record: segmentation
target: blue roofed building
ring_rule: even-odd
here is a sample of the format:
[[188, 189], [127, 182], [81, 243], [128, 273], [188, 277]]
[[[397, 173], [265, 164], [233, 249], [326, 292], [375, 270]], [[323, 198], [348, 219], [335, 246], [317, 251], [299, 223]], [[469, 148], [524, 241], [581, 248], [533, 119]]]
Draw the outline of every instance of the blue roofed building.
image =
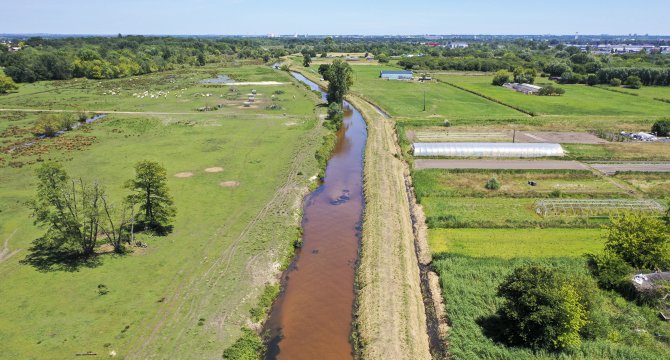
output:
[[380, 78], [384, 79], [395, 80], [411, 80], [413, 77], [413, 72], [411, 71], [381, 71], [380, 74]]

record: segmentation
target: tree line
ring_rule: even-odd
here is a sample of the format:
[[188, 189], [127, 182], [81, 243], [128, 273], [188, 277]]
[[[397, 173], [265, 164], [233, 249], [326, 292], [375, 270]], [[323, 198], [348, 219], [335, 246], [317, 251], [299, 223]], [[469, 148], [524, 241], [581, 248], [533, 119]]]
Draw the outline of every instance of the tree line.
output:
[[16, 82], [32, 82], [44, 80], [65, 80], [73, 78], [108, 79], [139, 75], [174, 69], [183, 66], [203, 66], [207, 63], [223, 61], [227, 59], [258, 59], [266, 62], [288, 54], [283, 48], [266, 48], [253, 41], [234, 39], [209, 40], [165, 37], [121, 36], [116, 38], [96, 37], [53, 39], [31, 38], [25, 42], [25, 46], [22, 50], [15, 52], [0, 51], [0, 67], [4, 67], [4, 73]]

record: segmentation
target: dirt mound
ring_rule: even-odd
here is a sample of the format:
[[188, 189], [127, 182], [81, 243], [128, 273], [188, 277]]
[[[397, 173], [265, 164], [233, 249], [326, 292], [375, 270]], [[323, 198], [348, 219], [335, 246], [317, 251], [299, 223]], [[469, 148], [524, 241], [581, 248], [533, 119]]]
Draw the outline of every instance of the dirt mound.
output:
[[212, 167], [205, 169], [205, 172], [210, 173], [215, 173], [222, 172], [225, 170], [221, 167]]
[[236, 187], [240, 185], [241, 184], [237, 181], [225, 181], [220, 183], [220, 186], [225, 187]]
[[191, 172], [181, 172], [174, 175], [174, 176], [178, 178], [188, 178], [193, 176], [194, 174]]

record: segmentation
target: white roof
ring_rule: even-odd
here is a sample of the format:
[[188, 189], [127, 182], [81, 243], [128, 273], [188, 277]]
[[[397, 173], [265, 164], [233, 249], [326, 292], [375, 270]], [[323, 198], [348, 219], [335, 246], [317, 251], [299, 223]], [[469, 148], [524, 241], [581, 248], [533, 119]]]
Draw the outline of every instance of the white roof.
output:
[[516, 157], [520, 158], [539, 157], [557, 157], [564, 156], [564, 151], [560, 144], [544, 143], [413, 143], [413, 150], [414, 156], [420, 157], [424, 156], [433, 157], [508, 157], [512, 158]]

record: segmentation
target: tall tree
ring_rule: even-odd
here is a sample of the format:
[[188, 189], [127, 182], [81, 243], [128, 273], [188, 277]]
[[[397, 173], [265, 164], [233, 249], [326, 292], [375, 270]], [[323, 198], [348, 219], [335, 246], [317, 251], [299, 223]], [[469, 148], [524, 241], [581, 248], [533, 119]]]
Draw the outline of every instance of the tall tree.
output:
[[[328, 103], [332, 103], [334, 102], [340, 104], [342, 103], [350, 88], [353, 84], [353, 71], [350, 65], [346, 62], [336, 58], [331, 65], [323, 69], [322, 77], [329, 82], [327, 96]], [[321, 68], [318, 70], [321, 72]]]
[[4, 94], [10, 91], [18, 89], [17, 88], [17, 87], [12, 78], [11, 78], [7, 76], [0, 69], [0, 94]]
[[167, 174], [166, 169], [157, 162], [145, 160], [138, 162], [135, 166], [136, 177], [127, 182], [126, 187], [135, 192], [126, 199], [132, 204], [140, 204], [140, 211], [143, 213], [139, 220], [147, 227], [161, 232], [165, 230], [169, 223], [175, 215], [176, 211], [167, 186]]
[[36, 198], [31, 202], [32, 209], [36, 224], [47, 227], [47, 233], [41, 238], [37, 240], [38, 244], [68, 252], [74, 252], [84, 256], [91, 256], [94, 252], [100, 228], [101, 214], [103, 207], [104, 188], [96, 182], [89, 184], [80, 179], [76, 180], [70, 179], [66, 172], [60, 164], [46, 163], [37, 170], [38, 181]]
[[304, 53], [303, 58], [303, 66], [305, 67], [309, 67], [312, 61], [312, 58], [310, 54], [308, 53]]
[[670, 270], [670, 232], [666, 223], [660, 219], [640, 214], [631, 213], [619, 218], [614, 218], [608, 229], [607, 238], [605, 245], [605, 250], [621, 258], [636, 269], [665, 270]]

